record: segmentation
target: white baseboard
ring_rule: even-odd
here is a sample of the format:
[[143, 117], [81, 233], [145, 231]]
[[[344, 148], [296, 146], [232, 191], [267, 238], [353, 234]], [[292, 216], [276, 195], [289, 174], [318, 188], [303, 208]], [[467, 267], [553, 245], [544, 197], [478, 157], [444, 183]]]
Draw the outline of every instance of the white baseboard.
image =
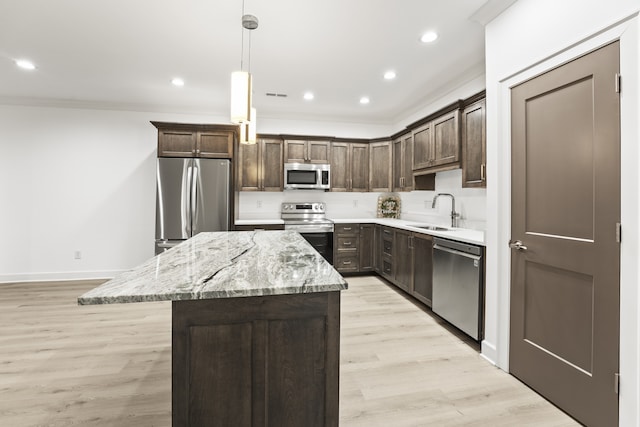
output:
[[59, 281], [76, 280], [110, 279], [126, 270], [112, 270], [110, 271], [87, 271], [65, 272], [32, 273], [4, 274], [0, 276], [0, 283], [29, 282]]
[[495, 366], [497, 366], [497, 350], [495, 345], [485, 340], [483, 340], [481, 344], [481, 352], [480, 356], [487, 360], [490, 363]]

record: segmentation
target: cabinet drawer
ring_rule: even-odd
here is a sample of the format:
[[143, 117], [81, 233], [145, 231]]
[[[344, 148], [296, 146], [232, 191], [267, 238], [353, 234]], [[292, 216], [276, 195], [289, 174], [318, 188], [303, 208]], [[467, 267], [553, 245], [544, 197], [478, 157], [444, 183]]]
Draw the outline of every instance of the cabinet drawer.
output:
[[338, 255], [334, 262], [334, 267], [340, 272], [359, 272], [359, 261], [357, 255]]
[[392, 255], [393, 245], [393, 241], [391, 240], [383, 239], [383, 254], [386, 255], [390, 256]]
[[392, 279], [393, 275], [392, 261], [388, 259], [383, 259], [382, 264], [382, 273], [384, 276], [391, 277]]
[[335, 224], [334, 227], [334, 233], [339, 234], [355, 234], [359, 233], [359, 225], [357, 224]]
[[359, 240], [357, 236], [337, 236], [337, 251], [358, 251], [358, 240]]

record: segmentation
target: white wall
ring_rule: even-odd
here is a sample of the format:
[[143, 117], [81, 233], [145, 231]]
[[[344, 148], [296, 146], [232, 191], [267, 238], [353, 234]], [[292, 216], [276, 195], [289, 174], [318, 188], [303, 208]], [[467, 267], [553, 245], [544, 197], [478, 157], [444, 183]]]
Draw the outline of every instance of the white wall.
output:
[[[431, 208], [434, 195], [439, 192], [452, 193], [456, 199], [456, 210], [461, 213], [460, 227], [484, 230], [486, 221], [486, 189], [463, 189], [461, 186], [462, 178], [460, 169], [436, 174], [436, 191], [417, 191], [396, 193], [401, 197], [401, 218], [449, 226], [451, 206], [447, 198], [438, 201], [435, 209]], [[283, 192], [241, 192], [239, 201], [240, 219], [280, 219], [280, 206], [281, 202], [321, 201], [327, 204], [327, 216], [331, 218], [347, 218], [364, 219], [376, 217], [377, 200], [381, 193], [304, 191], [287, 191]]]
[[[3, 147], [0, 168], [2, 215], [1, 225], [4, 244], [0, 246], [0, 280], [64, 279], [82, 277], [110, 277], [113, 272], [133, 267], [153, 254], [153, 219], [154, 211], [155, 129], [144, 114], [123, 112], [11, 106], [0, 106], [0, 141]], [[82, 259], [74, 259], [74, 251], [80, 251]]]
[[508, 371], [510, 252], [506, 244], [510, 235], [510, 116], [509, 87], [616, 39], [621, 40], [621, 70], [623, 77], [623, 92], [621, 96], [622, 127], [622, 218], [624, 237], [621, 247], [621, 296], [620, 365], [621, 383], [620, 406], [620, 426], [640, 426], [639, 402], [640, 398], [640, 297], [637, 286], [640, 281], [638, 240], [640, 236], [638, 221], [640, 215], [638, 190], [640, 182], [637, 165], [640, 161], [640, 151], [638, 147], [638, 46], [637, 13], [640, 6], [636, 0], [612, 0], [607, 2], [571, 0], [520, 0], [486, 26], [488, 187], [487, 192], [487, 242], [486, 335], [482, 347], [483, 355]]

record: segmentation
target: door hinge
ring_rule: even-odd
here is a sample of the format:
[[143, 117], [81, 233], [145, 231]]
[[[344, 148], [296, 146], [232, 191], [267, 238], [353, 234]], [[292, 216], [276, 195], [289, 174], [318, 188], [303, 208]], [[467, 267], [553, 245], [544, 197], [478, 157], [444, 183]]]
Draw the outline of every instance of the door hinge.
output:
[[616, 73], [615, 76], [615, 92], [617, 93], [621, 93], [621, 75], [620, 73]]
[[621, 223], [616, 223], [616, 241], [617, 243], [621, 243]]
[[615, 393], [619, 395], [620, 389], [620, 375], [619, 373], [615, 373], [614, 376], [614, 389]]

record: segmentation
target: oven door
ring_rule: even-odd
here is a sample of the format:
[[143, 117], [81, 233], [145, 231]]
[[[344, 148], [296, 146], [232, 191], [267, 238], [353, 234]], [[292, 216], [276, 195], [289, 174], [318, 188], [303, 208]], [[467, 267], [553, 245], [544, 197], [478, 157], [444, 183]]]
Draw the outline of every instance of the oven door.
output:
[[285, 224], [285, 230], [291, 230], [299, 232], [304, 239], [311, 244], [313, 248], [331, 264], [333, 265], [333, 225], [324, 226], [312, 225], [289, 225]]
[[333, 232], [300, 232], [301, 236], [310, 243], [317, 252], [325, 258], [329, 263], [333, 265]]

